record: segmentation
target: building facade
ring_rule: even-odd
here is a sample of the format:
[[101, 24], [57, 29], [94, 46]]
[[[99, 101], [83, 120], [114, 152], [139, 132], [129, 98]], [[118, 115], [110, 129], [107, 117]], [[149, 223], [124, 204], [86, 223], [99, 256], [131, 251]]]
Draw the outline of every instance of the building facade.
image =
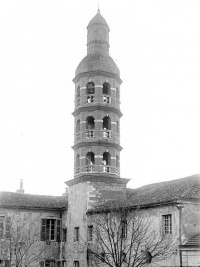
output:
[[[68, 186], [68, 193], [62, 197], [41, 196], [25, 194], [22, 183], [18, 193], [0, 192], [0, 265], [5, 267], [12, 266], [20, 266], [69, 267], [85, 267], [91, 264], [87, 246], [99, 245], [94, 236], [95, 225], [92, 221], [94, 214], [99, 214], [99, 206], [102, 210], [102, 215], [109, 212], [108, 205], [116, 205], [115, 215], [125, 210], [134, 218], [136, 213], [152, 221], [152, 229], [158, 230], [166, 240], [173, 240], [173, 247], [167, 257], [159, 261], [154, 261], [154, 251], [148, 246], [148, 252], [152, 259], [145, 262], [146, 266], [187, 266], [200, 266], [200, 254], [199, 239], [200, 229], [199, 225], [200, 217], [200, 176], [196, 175], [172, 181], [149, 185], [136, 189], [128, 189], [127, 184], [129, 180], [120, 176], [120, 152], [122, 148], [120, 144], [120, 120], [122, 116], [120, 105], [121, 80], [119, 70], [116, 64], [109, 54], [109, 27], [99, 10], [89, 23], [87, 29], [87, 53], [78, 66], [73, 80], [75, 85], [75, 108], [73, 113], [74, 119], [74, 178], [65, 182]], [[128, 232], [122, 236], [129, 242]]]

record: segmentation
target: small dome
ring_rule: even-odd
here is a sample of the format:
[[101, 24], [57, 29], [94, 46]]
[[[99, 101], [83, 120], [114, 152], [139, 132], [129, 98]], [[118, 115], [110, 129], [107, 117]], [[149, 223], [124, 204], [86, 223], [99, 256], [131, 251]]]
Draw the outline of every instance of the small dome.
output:
[[98, 13], [92, 18], [87, 27], [87, 29], [93, 25], [96, 24], [101, 24], [106, 25], [109, 29], [107, 22], [106, 21], [100, 13], [98, 10]]
[[93, 71], [97, 71], [97, 70], [111, 73], [115, 74], [119, 76], [120, 76], [120, 73], [118, 68], [116, 64], [112, 58], [108, 55], [103, 54], [99, 53], [91, 53], [82, 59], [82, 60], [79, 64], [76, 70], [75, 75], [76, 76], [81, 73]]

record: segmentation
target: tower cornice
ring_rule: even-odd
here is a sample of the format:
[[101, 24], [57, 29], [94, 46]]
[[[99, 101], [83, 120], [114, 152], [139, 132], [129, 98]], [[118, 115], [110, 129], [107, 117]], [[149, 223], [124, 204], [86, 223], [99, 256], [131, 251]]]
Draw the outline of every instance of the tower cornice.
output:
[[115, 148], [119, 151], [121, 151], [123, 149], [119, 144], [111, 142], [105, 141], [98, 139], [99, 140], [89, 142], [87, 141], [80, 141], [73, 146], [72, 147], [73, 150], [75, 150], [81, 147], [96, 146], [114, 147]]
[[76, 116], [80, 114], [82, 112], [89, 111], [93, 112], [92, 111], [98, 110], [102, 111], [102, 110], [106, 111], [110, 111], [113, 112], [118, 115], [119, 118], [121, 118], [123, 114], [122, 115], [121, 111], [113, 106], [109, 105], [109, 106], [99, 104], [95, 104], [94, 106], [92, 105], [82, 106], [76, 109], [72, 114], [74, 116]]
[[86, 77], [90, 77], [99, 75], [100, 76], [104, 76], [110, 78], [115, 78], [120, 85], [122, 82], [121, 77], [120, 79], [119, 75], [112, 73], [99, 70], [94, 70], [96, 71], [82, 72], [80, 73], [76, 76], [75, 77], [73, 80], [74, 83], [78, 82], [81, 78]]
[[86, 174], [88, 175], [83, 175], [77, 178], [72, 179], [65, 182], [68, 186], [71, 186], [80, 183], [89, 181], [94, 182], [102, 182], [110, 184], [114, 183], [117, 184], [124, 184], [126, 185], [130, 180], [131, 179], [123, 178], [117, 178], [113, 175], [114, 176], [107, 174], [108, 175], [102, 174]]

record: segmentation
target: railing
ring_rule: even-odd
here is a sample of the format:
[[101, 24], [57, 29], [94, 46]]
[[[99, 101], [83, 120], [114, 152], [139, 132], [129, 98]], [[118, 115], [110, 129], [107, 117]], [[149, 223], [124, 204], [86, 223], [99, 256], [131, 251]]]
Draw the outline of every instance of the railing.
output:
[[94, 166], [89, 166], [91, 165], [87, 166], [86, 167], [86, 172], [91, 172], [89, 173], [94, 172]]
[[107, 172], [107, 173], [111, 172], [111, 168], [108, 166], [103, 166], [103, 172]]
[[75, 167], [75, 175], [78, 175], [82, 173], [105, 173], [114, 174], [119, 176], [120, 172], [120, 171], [119, 167], [114, 166], [110, 165], [94, 164], [85, 165], [77, 167]]
[[106, 138], [111, 138], [111, 132], [112, 131], [105, 129], [103, 131], [103, 137]]
[[119, 108], [120, 104], [120, 99], [112, 96], [110, 95], [103, 95], [103, 98], [102, 95], [88, 94], [85, 95], [77, 98], [75, 102], [75, 106], [78, 107], [81, 105], [93, 104], [100, 103], [108, 105], [109, 104], [116, 107], [117, 108]]
[[86, 103], [91, 103], [95, 102], [95, 96], [93, 95], [88, 95], [86, 99]]
[[90, 130], [86, 132], [86, 138], [94, 137], [94, 131], [92, 130]]
[[111, 102], [111, 97], [106, 95], [103, 95], [103, 103], [110, 104]]
[[78, 97], [76, 102], [76, 106], [79, 106], [81, 103], [81, 99], [82, 98]]
[[118, 143], [119, 143], [120, 139], [119, 133], [115, 132], [117, 131], [113, 131], [105, 129], [103, 130], [87, 130], [81, 131], [75, 134], [75, 141], [79, 141], [85, 139], [98, 138], [109, 139], [110, 141], [112, 140]]

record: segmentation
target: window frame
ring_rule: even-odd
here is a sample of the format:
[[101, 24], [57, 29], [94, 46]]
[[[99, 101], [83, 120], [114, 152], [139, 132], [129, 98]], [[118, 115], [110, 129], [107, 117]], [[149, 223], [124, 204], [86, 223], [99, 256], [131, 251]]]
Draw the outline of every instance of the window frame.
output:
[[[44, 267], [56, 267], [56, 260], [54, 259], [48, 259], [44, 261]], [[47, 262], [49, 262], [49, 265], [46, 265]], [[51, 263], [54, 263], [52, 266]]]
[[87, 230], [87, 240], [90, 242], [94, 241], [93, 240], [93, 225], [88, 225]]
[[90, 81], [86, 84], [86, 93], [87, 95], [94, 94], [95, 94], [95, 86], [94, 82]]
[[62, 242], [67, 242], [67, 228], [62, 228]]
[[79, 260], [74, 260], [73, 265], [73, 267], [79, 267], [80, 265]]
[[74, 227], [74, 242], [79, 242], [79, 236], [80, 238], [79, 233], [79, 229], [81, 228], [77, 227]]
[[[46, 217], [48, 218], [42, 218], [41, 221], [40, 240], [43, 241], [56, 242], [60, 242], [61, 240], [61, 219], [56, 218], [52, 218]], [[47, 226], [48, 221], [50, 221], [50, 225], [47, 229], [48, 224]], [[54, 221], [54, 225], [52, 228], [52, 221]], [[52, 237], [53, 234], [53, 239]]]
[[172, 214], [163, 214], [162, 217], [162, 231], [164, 235], [171, 235], [173, 231], [172, 230]]

